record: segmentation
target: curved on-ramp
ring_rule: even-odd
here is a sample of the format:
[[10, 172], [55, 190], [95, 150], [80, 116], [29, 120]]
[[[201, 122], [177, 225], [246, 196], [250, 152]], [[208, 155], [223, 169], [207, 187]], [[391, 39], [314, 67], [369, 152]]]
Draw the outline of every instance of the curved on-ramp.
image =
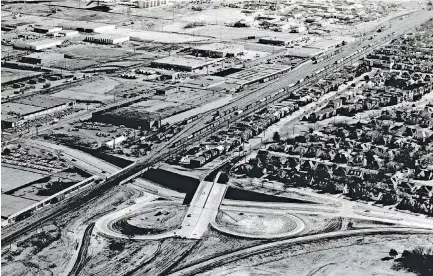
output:
[[[224, 227], [219, 225], [216, 221], [212, 221], [210, 224], [212, 228], [218, 231], [232, 236], [244, 238], [259, 239], [270, 239], [285, 238], [289, 238], [299, 234], [306, 228], [305, 224], [299, 217], [289, 214], [285, 214], [285, 216], [292, 220], [296, 225], [294, 229], [284, 233], [274, 234], [253, 234], [243, 233], [228, 229]], [[264, 215], [269, 213], [263, 212]]]
[[154, 240], [167, 238], [172, 237], [176, 235], [176, 230], [171, 230], [160, 234], [142, 235], [127, 236], [127, 235], [114, 231], [111, 226], [116, 221], [132, 213], [141, 209], [148, 208], [154, 206], [165, 206], [170, 205], [175, 206], [179, 206], [179, 203], [170, 201], [159, 201], [157, 202], [151, 202], [139, 203], [106, 215], [102, 217], [96, 221], [95, 226], [96, 231], [104, 235], [108, 236], [122, 239], [143, 240]]

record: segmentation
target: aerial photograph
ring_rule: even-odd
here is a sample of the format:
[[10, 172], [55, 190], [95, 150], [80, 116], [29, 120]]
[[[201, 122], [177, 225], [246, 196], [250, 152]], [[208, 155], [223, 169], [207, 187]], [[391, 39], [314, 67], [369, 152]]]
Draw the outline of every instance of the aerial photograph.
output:
[[1, 275], [8, 276], [301, 276], [433, 276], [433, 0], [392, 0], [1, 0]]

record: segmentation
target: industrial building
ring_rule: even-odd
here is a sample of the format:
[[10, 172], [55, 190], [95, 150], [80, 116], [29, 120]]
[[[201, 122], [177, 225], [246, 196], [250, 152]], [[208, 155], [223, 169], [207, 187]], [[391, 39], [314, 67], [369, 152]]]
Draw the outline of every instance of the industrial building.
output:
[[146, 112], [142, 110], [139, 107], [135, 108], [130, 106], [106, 111], [100, 111], [92, 113], [92, 120], [101, 122], [108, 123], [115, 125], [122, 125], [128, 127], [137, 129], [140, 128], [143, 130], [149, 130], [152, 128], [161, 128], [161, 115], [157, 114]]
[[59, 61], [64, 59], [64, 54], [58, 53], [35, 53], [23, 57], [21, 58], [21, 62], [35, 64], [48, 64], [51, 62]]
[[244, 54], [244, 47], [240, 45], [233, 44], [219, 43], [212, 43], [214, 44], [210, 44], [198, 46], [193, 49], [193, 54], [197, 56], [210, 57], [214, 58], [233, 57]]
[[261, 44], [273, 45], [276, 46], [295, 46], [295, 45], [300, 43], [306, 39], [302, 36], [295, 36], [297, 37], [290, 38], [286, 38], [270, 37], [260, 38], [258, 42]]
[[117, 27], [113, 24], [105, 24], [92, 22], [76, 21], [71, 21], [67, 22], [63, 22], [58, 25], [64, 29], [75, 30], [80, 32], [95, 33], [102, 33], [111, 30], [113, 30]]
[[119, 44], [130, 40], [130, 38], [131, 37], [118, 34], [96, 34], [98, 35], [91, 36], [87, 36], [85, 39], [85, 41], [94, 43], [105, 44]]
[[223, 59], [214, 59], [198, 57], [184, 56], [186, 57], [176, 57], [172, 56], [152, 61], [150, 66], [154, 67], [172, 70], [179, 71], [193, 72], [208, 66]]
[[73, 100], [60, 98], [43, 95], [37, 95], [35, 96], [29, 97], [15, 100], [11, 102], [3, 103], [1, 109], [1, 122], [2, 128], [12, 128], [23, 124], [27, 121], [43, 115], [45, 115], [66, 109], [75, 106], [75, 101]]
[[138, 6], [138, 8], [148, 8], [162, 6], [167, 4], [167, 0], [139, 0], [137, 4]]
[[13, 44], [15, 48], [24, 49], [34, 50], [36, 51], [54, 47], [61, 45], [63, 42], [63, 40], [44, 39], [46, 40], [39, 40], [25, 41], [17, 42]]
[[70, 37], [74, 36], [79, 35], [79, 32], [75, 30], [61, 30], [63, 31], [59, 31], [59, 35], [61, 36]]
[[57, 33], [61, 31], [62, 29], [61, 27], [55, 26], [48, 26], [37, 25], [33, 26], [33, 32], [44, 33]]

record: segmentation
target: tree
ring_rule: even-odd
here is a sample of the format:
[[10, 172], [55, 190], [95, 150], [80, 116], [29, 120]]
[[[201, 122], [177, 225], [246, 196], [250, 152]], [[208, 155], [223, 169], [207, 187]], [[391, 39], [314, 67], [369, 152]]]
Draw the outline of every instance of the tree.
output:
[[391, 249], [389, 253], [389, 255], [393, 258], [395, 258], [398, 254], [398, 253], [395, 249]]
[[370, 79], [369, 75], [365, 75], [364, 78], [365, 81], [368, 82], [370, 81]]
[[281, 137], [279, 133], [280, 132], [275, 132], [273, 135], [273, 141], [276, 142], [280, 142], [281, 141]]

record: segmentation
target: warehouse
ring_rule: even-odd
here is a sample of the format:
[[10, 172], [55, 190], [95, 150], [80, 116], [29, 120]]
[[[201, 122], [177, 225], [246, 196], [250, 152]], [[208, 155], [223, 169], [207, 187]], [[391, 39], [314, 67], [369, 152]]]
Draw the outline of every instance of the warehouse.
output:
[[285, 55], [287, 56], [305, 58], [310, 58], [318, 55], [324, 52], [324, 51], [319, 49], [313, 48], [309, 48], [301, 47], [299, 48], [292, 48], [287, 50]]
[[61, 45], [63, 42], [63, 40], [56, 40], [47, 39], [43, 40], [25, 41], [23, 41], [14, 43], [14, 47], [16, 48], [23, 49], [27, 49], [34, 50], [36, 51], [54, 47]]
[[48, 26], [36, 25], [33, 27], [33, 31], [35, 32], [42, 33], [57, 33], [63, 29], [60, 27]]
[[203, 45], [196, 47], [192, 51], [194, 55], [199, 56], [217, 58], [229, 57], [233, 57], [244, 54], [244, 47], [239, 45], [234, 44], [218, 43], [212, 43], [214, 44]]
[[23, 57], [21, 58], [21, 62], [35, 64], [50, 64], [48, 63], [59, 61], [64, 59], [64, 54], [58, 53], [35, 53]]
[[63, 22], [58, 25], [64, 29], [75, 30], [82, 32], [93, 33], [102, 33], [108, 31], [113, 30], [117, 27], [113, 24], [104, 24], [92, 22], [76, 21], [71, 21], [69, 22]]
[[260, 38], [258, 42], [261, 44], [264, 44], [278, 46], [293, 46], [305, 40], [306, 39], [302, 36], [297, 36], [297, 35], [292, 38], [286, 38], [270, 37]]
[[60, 111], [64, 109], [72, 107], [75, 105], [75, 101], [68, 99], [53, 97], [42, 95], [34, 96], [20, 99], [10, 102], [2, 104], [1, 112], [2, 120], [2, 127], [7, 128], [14, 127], [24, 123], [28, 120], [31, 120], [37, 117]]
[[125, 108], [114, 109], [116, 110], [104, 111], [96, 112], [92, 113], [92, 120], [111, 124], [120, 126], [121, 125], [132, 128], [145, 130], [149, 130], [152, 128], [157, 128], [157, 129], [161, 127], [161, 116], [157, 114], [146, 112], [139, 108], [129, 107], [123, 107]]
[[87, 36], [85, 39], [85, 41], [94, 43], [105, 44], [119, 44], [130, 40], [130, 37], [128, 36], [113, 34], [100, 34], [92, 36]]
[[215, 59], [196, 57], [186, 56], [188, 57], [175, 57], [171, 56], [173, 57], [168, 57], [156, 60], [151, 62], [151, 66], [154, 67], [179, 71], [194, 72], [198, 70], [208, 66], [223, 59]]
[[59, 32], [59, 35], [67, 37], [70, 37], [79, 35], [79, 32], [75, 30], [63, 30]]

